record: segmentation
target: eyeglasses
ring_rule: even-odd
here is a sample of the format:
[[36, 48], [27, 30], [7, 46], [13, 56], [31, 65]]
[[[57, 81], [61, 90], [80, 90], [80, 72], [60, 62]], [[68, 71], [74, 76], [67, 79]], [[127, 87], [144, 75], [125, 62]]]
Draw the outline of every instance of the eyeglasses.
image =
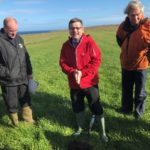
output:
[[17, 29], [15, 30], [11, 30], [13, 29], [6, 28], [7, 32], [9, 33], [13, 33], [19, 31]]
[[83, 27], [71, 27], [68, 29], [73, 30], [77, 29], [75, 30], [79, 30]]

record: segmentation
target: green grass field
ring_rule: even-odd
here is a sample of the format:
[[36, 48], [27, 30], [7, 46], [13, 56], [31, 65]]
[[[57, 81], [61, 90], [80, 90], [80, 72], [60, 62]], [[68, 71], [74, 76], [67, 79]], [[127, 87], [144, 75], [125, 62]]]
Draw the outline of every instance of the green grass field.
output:
[[[75, 117], [72, 111], [71, 106], [68, 84], [66, 76], [61, 71], [59, 64], [59, 57], [62, 44], [68, 37], [68, 31], [61, 31], [41, 34], [29, 35], [24, 35], [23, 37], [30, 55], [34, 71], [34, 79], [38, 81], [40, 84], [36, 94], [32, 95], [32, 104], [34, 117], [37, 121], [37, 125], [33, 125], [20, 121], [19, 126], [16, 128], [12, 127], [11, 122], [7, 114], [6, 108], [1, 96], [0, 97], [0, 150], [67, 150], [67, 146], [69, 142], [75, 140], [88, 141], [93, 146], [93, 150], [149, 150], [150, 144], [150, 72], [149, 72], [146, 86], [147, 90], [147, 99], [145, 113], [142, 119], [138, 121], [134, 119], [133, 115], [125, 116], [115, 111], [120, 108], [121, 98], [121, 74], [119, 56], [120, 50], [115, 39], [116, 26], [108, 26], [104, 27], [98, 27], [88, 28], [85, 30], [87, 34], [91, 34], [101, 49], [102, 55], [102, 64], [99, 70], [100, 80], [99, 87], [101, 99], [105, 112], [106, 124], [106, 128], [109, 139], [109, 143], [103, 143], [100, 139], [98, 132], [98, 126], [96, 123], [90, 136], [85, 133], [79, 138], [72, 137], [71, 134], [75, 131], [76, 127]], [[90, 112], [86, 103], [86, 108], [85, 112], [86, 116], [86, 124], [88, 127], [90, 116]]]

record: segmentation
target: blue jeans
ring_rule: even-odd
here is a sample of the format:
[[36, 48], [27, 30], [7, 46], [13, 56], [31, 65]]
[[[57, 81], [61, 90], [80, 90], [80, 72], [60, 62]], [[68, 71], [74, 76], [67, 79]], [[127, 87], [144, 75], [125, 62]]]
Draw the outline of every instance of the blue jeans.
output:
[[122, 106], [121, 108], [122, 112], [127, 113], [129, 113], [133, 111], [133, 107], [134, 109], [135, 116], [141, 116], [144, 112], [146, 97], [145, 85], [147, 76], [147, 70], [136, 70], [130, 71], [123, 69], [122, 70]]

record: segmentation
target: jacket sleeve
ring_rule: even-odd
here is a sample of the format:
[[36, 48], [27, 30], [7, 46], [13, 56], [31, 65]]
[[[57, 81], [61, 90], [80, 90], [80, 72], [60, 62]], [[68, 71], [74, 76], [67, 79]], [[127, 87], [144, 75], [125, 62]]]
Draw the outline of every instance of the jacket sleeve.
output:
[[124, 37], [122, 29], [123, 24], [121, 24], [118, 28], [117, 30], [116, 37], [117, 44], [121, 47], [121, 46], [123, 43], [123, 35]]
[[23, 39], [21, 37], [21, 40], [25, 49], [25, 53], [26, 65], [27, 75], [32, 75], [32, 67], [29, 54], [24, 43]]
[[117, 35], [116, 36], [116, 40], [118, 45], [121, 47], [121, 46], [123, 42], [121, 38]]
[[27, 69], [27, 75], [32, 75], [32, 67], [30, 59], [30, 57], [27, 51], [26, 50], [26, 55], [25, 53], [26, 59], [26, 61], [27, 65], [26, 63]]
[[70, 75], [75, 71], [75, 68], [69, 66], [69, 63], [68, 65], [66, 57], [67, 53], [66, 55], [66, 49], [64, 45], [64, 43], [61, 50], [60, 58], [59, 63], [59, 64], [62, 70], [65, 74]]
[[98, 72], [98, 69], [101, 63], [101, 53], [100, 49], [97, 45], [94, 40], [91, 39], [89, 43], [90, 53], [90, 60], [88, 64], [84, 66], [82, 70], [81, 69], [82, 73], [82, 76], [85, 76], [89, 74], [89, 73], [94, 75], [94, 74]]
[[149, 47], [150, 43], [150, 19], [149, 19], [143, 24], [142, 28], [141, 33], [142, 31], [142, 36], [143, 36], [145, 41], [148, 45]]
[[148, 50], [146, 55], [149, 62], [150, 64], [150, 43], [148, 46]]
[[0, 77], [4, 77], [4, 78], [8, 76], [9, 74], [8, 68], [7, 68], [3, 59], [1, 51], [0, 52]]

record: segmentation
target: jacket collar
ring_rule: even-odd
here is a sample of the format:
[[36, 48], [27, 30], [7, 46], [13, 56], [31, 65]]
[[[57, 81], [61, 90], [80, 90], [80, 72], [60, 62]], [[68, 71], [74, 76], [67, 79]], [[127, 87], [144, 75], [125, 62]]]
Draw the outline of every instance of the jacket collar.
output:
[[[69, 36], [69, 42], [72, 43], [70, 44], [74, 46], [74, 41], [71, 36], [70, 38]], [[75, 47], [80, 43], [84, 35], [85, 37], [85, 34], [84, 34], [83, 34], [80, 39], [78, 43]]]
[[3, 27], [2, 29], [1, 27], [0, 33], [0, 37], [2, 37], [4, 39], [9, 40], [9, 38], [5, 32]]
[[3, 40], [4, 39], [10, 43], [15, 47], [16, 47], [16, 46], [17, 42], [16, 44], [18, 38], [17, 34], [15, 38], [16, 39], [10, 39], [7, 35], [4, 30], [4, 28], [1, 28], [0, 31], [0, 36]]
[[130, 21], [128, 17], [126, 17], [124, 22], [123, 25], [123, 29], [127, 32], [131, 32], [135, 30], [142, 24], [143, 24], [144, 20], [145, 20], [143, 15], [140, 22], [138, 25], [134, 25], [134, 27], [130, 22]]

